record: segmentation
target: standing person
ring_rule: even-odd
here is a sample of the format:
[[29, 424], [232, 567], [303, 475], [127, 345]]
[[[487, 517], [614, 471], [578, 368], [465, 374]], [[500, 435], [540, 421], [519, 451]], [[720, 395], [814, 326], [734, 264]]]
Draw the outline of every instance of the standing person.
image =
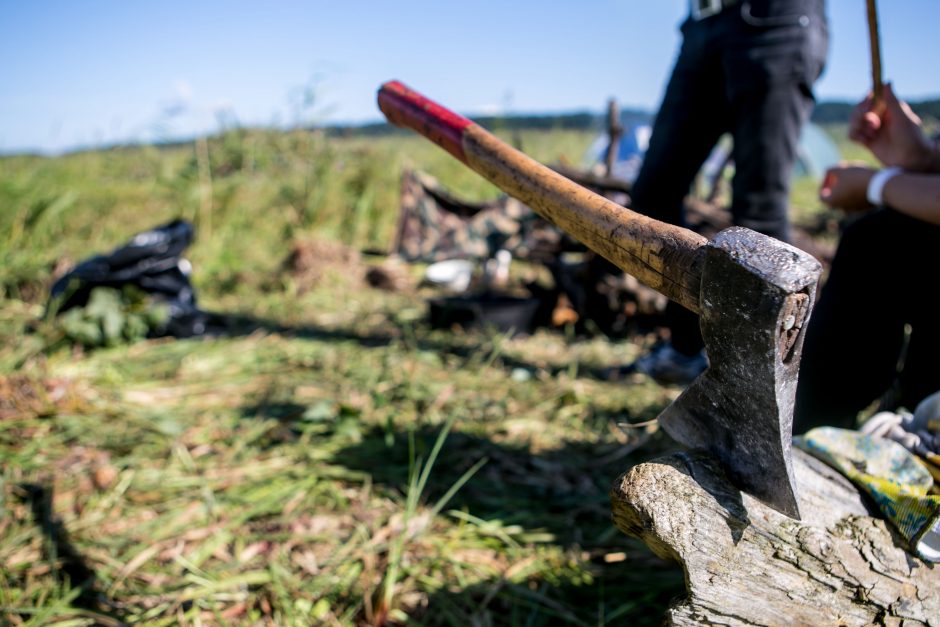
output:
[[[828, 47], [828, 27], [823, 0], [691, 0], [691, 11], [681, 28], [683, 42], [654, 125], [648, 150], [631, 194], [633, 209], [664, 222], [685, 226], [684, 200], [695, 177], [719, 138], [726, 133], [732, 134], [735, 169], [731, 210], [733, 223], [785, 241], [789, 240], [788, 197], [800, 133], [814, 103], [813, 86], [824, 68]], [[697, 316], [671, 301], [666, 312], [671, 342], [662, 343], [634, 363], [636, 369], [664, 382], [688, 383], [707, 366]]]
[[913, 411], [920, 401], [940, 389], [940, 327], [936, 310], [935, 273], [940, 242], [940, 150], [921, 130], [920, 121], [907, 105], [897, 99], [890, 85], [884, 86], [884, 105], [874, 105], [870, 96], [857, 106], [850, 121], [850, 138], [866, 146], [885, 167], [879, 170], [858, 165], [843, 165], [828, 171], [819, 195], [826, 205], [861, 214], [843, 233], [826, 282], [809, 322], [803, 351], [794, 418], [794, 434], [822, 425], [854, 429], [859, 412], [892, 390], [897, 394], [893, 404]]

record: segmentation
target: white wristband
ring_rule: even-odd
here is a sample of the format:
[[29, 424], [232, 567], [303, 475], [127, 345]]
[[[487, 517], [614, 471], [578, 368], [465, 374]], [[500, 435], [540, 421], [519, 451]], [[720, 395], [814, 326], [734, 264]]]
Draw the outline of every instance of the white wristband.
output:
[[874, 206], [881, 206], [885, 204], [882, 197], [884, 187], [888, 181], [904, 171], [899, 167], [889, 167], [877, 171], [870, 179], [867, 189], [867, 200]]

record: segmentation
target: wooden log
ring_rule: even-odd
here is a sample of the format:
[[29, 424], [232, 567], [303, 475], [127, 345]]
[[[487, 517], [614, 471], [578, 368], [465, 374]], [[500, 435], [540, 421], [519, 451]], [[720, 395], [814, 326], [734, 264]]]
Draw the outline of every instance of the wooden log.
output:
[[701, 454], [679, 453], [631, 468], [615, 482], [611, 492], [614, 522], [623, 533], [640, 538], [659, 556], [678, 561], [685, 571], [687, 596], [671, 604], [664, 621], [672, 625], [720, 624], [725, 625], [940, 625], [940, 574], [935, 564], [926, 563], [905, 551], [905, 541], [883, 520], [875, 516], [868, 503], [848, 481], [826, 465], [799, 450], [794, 450], [794, 467], [804, 520], [791, 520], [734, 488], [711, 459]]

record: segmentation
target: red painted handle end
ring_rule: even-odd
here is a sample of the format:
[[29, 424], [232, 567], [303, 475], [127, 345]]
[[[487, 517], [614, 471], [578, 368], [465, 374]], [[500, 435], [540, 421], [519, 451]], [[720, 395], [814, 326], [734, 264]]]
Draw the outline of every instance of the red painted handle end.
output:
[[464, 130], [474, 122], [432, 101], [398, 81], [389, 81], [382, 85], [378, 93], [378, 106], [391, 123], [414, 130], [428, 138], [449, 152], [463, 162], [467, 162], [462, 143]]

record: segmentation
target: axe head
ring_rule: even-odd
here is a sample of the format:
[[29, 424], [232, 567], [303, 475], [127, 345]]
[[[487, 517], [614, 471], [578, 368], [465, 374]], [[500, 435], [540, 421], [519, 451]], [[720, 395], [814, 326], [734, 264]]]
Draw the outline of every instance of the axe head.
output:
[[731, 480], [740, 488], [787, 516], [800, 519], [791, 460], [792, 419], [803, 333], [811, 311], [822, 266], [814, 257], [785, 243], [744, 228], [733, 227], [720, 232], [707, 247], [700, 295], [702, 332], [710, 365], [660, 416], [660, 425], [676, 440], [689, 448], [706, 450], [721, 461]]

